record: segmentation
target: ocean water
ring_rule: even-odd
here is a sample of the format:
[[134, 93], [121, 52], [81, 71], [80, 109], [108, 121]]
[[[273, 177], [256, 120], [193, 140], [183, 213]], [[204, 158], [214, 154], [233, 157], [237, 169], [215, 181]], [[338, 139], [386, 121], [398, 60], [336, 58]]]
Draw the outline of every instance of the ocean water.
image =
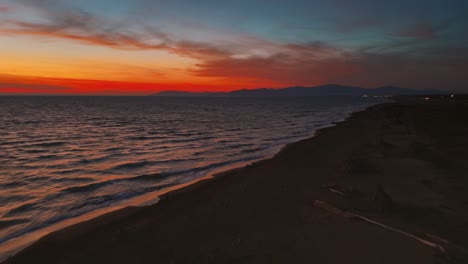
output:
[[149, 97], [0, 97], [0, 245], [56, 223], [101, 209], [125, 204], [130, 199], [194, 180], [216, 170], [269, 157], [286, 144], [311, 136], [318, 129], [344, 119], [351, 113], [380, 102], [372, 99], [334, 97], [274, 98], [171, 98]]

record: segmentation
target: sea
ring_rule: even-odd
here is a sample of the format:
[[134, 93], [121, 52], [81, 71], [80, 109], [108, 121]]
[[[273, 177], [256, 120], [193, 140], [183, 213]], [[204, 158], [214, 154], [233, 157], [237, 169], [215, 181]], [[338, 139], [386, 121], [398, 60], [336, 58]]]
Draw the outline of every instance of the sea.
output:
[[352, 113], [382, 102], [382, 99], [351, 97], [261, 97], [240, 98], [218, 97], [165, 97], [149, 96], [145, 97], [9, 96], [1, 96], [0, 101], [0, 256], [10, 253], [16, 247], [24, 246], [62, 224], [100, 211], [105, 212], [138, 202], [144, 204], [157, 201], [158, 193], [185, 185], [210, 174], [271, 157], [287, 144], [312, 136], [317, 130], [342, 121]]

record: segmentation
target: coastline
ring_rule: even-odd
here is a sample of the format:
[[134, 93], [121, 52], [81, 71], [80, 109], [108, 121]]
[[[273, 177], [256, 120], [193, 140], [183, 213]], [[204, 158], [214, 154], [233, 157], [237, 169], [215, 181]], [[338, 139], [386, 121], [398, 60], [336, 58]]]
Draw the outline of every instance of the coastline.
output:
[[203, 181], [212, 179], [263, 161], [271, 159], [282, 152], [286, 148], [290, 145], [315, 137], [320, 130], [332, 127], [340, 123], [344, 122], [355, 114], [361, 112], [366, 111], [369, 107], [389, 102], [384, 102], [375, 103], [364, 108], [347, 114], [337, 121], [332, 121], [317, 128], [308, 135], [288, 143], [275, 146], [271, 148], [266, 156], [256, 160], [240, 162], [217, 168], [209, 171], [202, 176], [186, 182], [182, 182], [170, 187], [149, 193], [144, 194], [116, 204], [111, 206], [98, 209], [73, 218], [69, 218], [45, 227], [38, 229], [19, 237], [14, 238], [6, 242], [0, 248], [0, 264], [8, 258], [15, 255], [36, 242], [43, 237], [66, 228], [70, 226], [79, 224], [107, 214], [111, 214], [117, 211], [124, 210], [128, 207], [141, 207], [154, 205], [160, 201], [164, 196], [191, 188], [191, 186]]
[[[340, 260], [345, 256], [332, 256], [332, 248], [338, 249], [355, 258], [361, 257], [363, 263], [371, 263], [381, 256], [397, 255], [381, 263], [397, 263], [405, 252], [411, 261], [406, 263], [426, 263], [436, 255], [444, 261], [447, 254], [443, 254], [402, 236], [364, 223], [347, 220], [314, 207], [314, 201], [325, 201], [345, 211], [358, 212], [413, 234], [427, 233], [435, 237], [442, 236], [449, 237], [450, 245], [443, 245], [451, 251], [453, 242], [459, 256], [460, 241], [452, 238], [452, 231], [431, 223], [421, 228], [419, 219], [429, 210], [428, 216], [437, 215], [427, 200], [438, 202], [437, 192], [430, 193], [424, 184], [412, 195], [407, 191], [397, 191], [403, 180], [388, 179], [390, 172], [379, 172], [379, 165], [393, 171], [392, 165], [380, 163], [390, 157], [396, 160], [394, 151], [408, 146], [400, 142], [413, 137], [408, 131], [394, 139], [384, 132], [385, 119], [378, 124], [369, 124], [369, 120], [377, 122], [376, 115], [386, 115], [393, 108], [417, 108], [428, 103], [411, 100], [380, 104], [352, 114], [345, 121], [317, 130], [313, 137], [288, 144], [272, 158], [259, 161], [246, 166], [218, 173], [208, 180], [204, 179], [160, 196], [161, 201], [154, 205], [143, 207], [127, 207], [49, 234], [4, 263], [26, 263], [32, 259], [54, 264], [60, 261], [99, 263], [110, 261], [127, 264], [132, 258], [143, 262], [153, 259], [181, 262], [207, 262], [219, 260], [239, 260], [243, 262], [268, 262], [268, 260], [289, 259], [295, 255], [299, 263], [307, 260], [326, 261]], [[376, 196], [376, 185], [382, 186], [395, 203], [388, 208], [384, 203], [368, 196]], [[438, 173], [410, 156], [404, 162], [424, 170], [436, 178]], [[351, 243], [358, 239], [360, 245], [375, 250], [364, 257]], [[423, 211], [414, 216], [405, 211], [409, 206]], [[165, 244], [165, 246], [148, 251], [150, 243]], [[405, 126], [405, 119], [395, 123], [411, 131], [413, 125]], [[429, 146], [431, 141], [419, 135], [418, 140]], [[253, 223], [238, 221], [250, 215]], [[197, 245], [196, 240], [202, 245], [190, 250], [190, 245]], [[373, 174], [380, 174], [378, 181], [371, 178]], [[383, 132], [374, 139], [373, 131]], [[364, 154], [363, 148], [377, 156]], [[85, 251], [78, 250], [79, 245], [86, 246]], [[388, 241], [376, 243], [378, 237]], [[287, 175], [297, 175], [288, 181]], [[390, 112], [390, 118], [399, 112]], [[335, 146], [336, 151], [326, 150]], [[419, 145], [414, 148], [428, 148]], [[401, 220], [406, 217], [412, 221]]]

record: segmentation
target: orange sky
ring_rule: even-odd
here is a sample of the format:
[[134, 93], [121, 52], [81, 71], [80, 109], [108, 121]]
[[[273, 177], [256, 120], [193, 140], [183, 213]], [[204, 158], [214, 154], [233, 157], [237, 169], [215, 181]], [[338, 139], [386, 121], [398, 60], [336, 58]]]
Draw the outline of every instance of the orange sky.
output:
[[99, 94], [146, 94], [164, 90], [209, 91], [225, 91], [243, 88], [272, 87], [287, 86], [288, 82], [258, 78], [254, 76], [241, 76], [237, 77], [210, 75], [199, 72], [201, 63], [207, 63], [228, 55], [210, 54], [216, 51], [195, 47], [190, 43], [181, 43], [180, 47], [156, 48], [137, 48], [120, 43], [117, 47], [91, 43], [95, 40], [76, 41], [67, 38], [53, 37], [39, 33], [32, 34], [27, 33], [15, 34], [8, 32], [0, 38], [1, 54], [0, 67], [0, 93], [10, 93]]
[[[100, 94], [104, 95], [108, 94], [123, 95], [141, 95], [150, 94], [165, 90], [198, 91], [228, 91], [237, 89], [240, 87], [253, 88], [257, 88], [258, 82], [254, 80], [251, 82], [234, 82], [231, 80], [211, 80], [207, 83], [196, 83], [184, 82], [168, 83], [119, 81], [63, 78], [40, 77], [13, 75], [0, 75], [2, 82], [0, 85], [0, 92], [10, 94], [21, 94], [25, 93], [32, 94], [81, 94], [85, 95], [90, 94]], [[264, 87], [283, 87], [284, 85], [272, 83], [266, 83]]]
[[[250, 1], [221, 2], [209, 1], [201, 3], [178, 1], [155, 4], [151, 1], [105, 0], [96, 1], [92, 0], [73, 1], [69, 0], [5, 0], [0, 3], [0, 94], [127, 94], [142, 95], [164, 90], [207, 91], [225, 91], [248, 88], [271, 88], [293, 86], [312, 86], [330, 83], [367, 87], [390, 85], [414, 88], [467, 90], [468, 84], [466, 73], [468, 69], [465, 27], [466, 17], [457, 15], [468, 7], [464, 1], [448, 4], [430, 0], [424, 6], [407, 5], [404, 11], [400, 9], [401, 4], [364, 0], [367, 4], [348, 9], [331, 1], [298, 1], [294, 4], [266, 1], [258, 4], [263, 8], [252, 9]], [[340, 14], [339, 19], [330, 19], [327, 14]], [[399, 20], [394, 19], [393, 12], [398, 12]]]

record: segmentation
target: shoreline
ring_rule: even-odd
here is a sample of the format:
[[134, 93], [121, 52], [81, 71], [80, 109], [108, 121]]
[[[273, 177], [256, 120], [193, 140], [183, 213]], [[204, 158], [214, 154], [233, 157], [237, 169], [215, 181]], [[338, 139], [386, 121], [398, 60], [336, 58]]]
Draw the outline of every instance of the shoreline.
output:
[[9, 258], [14, 256], [35, 243], [44, 237], [50, 234], [74, 225], [78, 225], [84, 222], [91, 221], [96, 218], [122, 210], [124, 210], [128, 207], [145, 207], [154, 205], [158, 203], [167, 196], [171, 196], [179, 192], [184, 192], [192, 188], [191, 185], [196, 185], [206, 180], [212, 180], [216, 178], [247, 167], [255, 165], [256, 163], [271, 159], [278, 155], [290, 145], [296, 144], [314, 137], [318, 134], [320, 130], [333, 127], [347, 120], [357, 113], [363, 112], [376, 105], [385, 104], [390, 102], [382, 102], [368, 106], [363, 109], [355, 111], [343, 116], [340, 120], [328, 123], [311, 132], [311, 134], [296, 141], [291, 142], [273, 147], [266, 156], [257, 160], [240, 162], [221, 167], [208, 172], [204, 175], [200, 177], [190, 181], [177, 184], [167, 188], [132, 198], [127, 201], [123, 201], [111, 206], [98, 209], [73, 218], [66, 219], [15, 238], [11, 239], [0, 246], [0, 263]]
[[[145, 262], [151, 260], [172, 260], [202, 262], [209, 260], [247, 260], [253, 263], [297, 257], [299, 262], [310, 260], [324, 261], [361, 258], [363, 263], [371, 263], [379, 257], [389, 256], [383, 263], [401, 263], [402, 258], [413, 263], [426, 263], [435, 256], [440, 260], [463, 258], [465, 245], [454, 237], [455, 231], [437, 223], [441, 216], [457, 227], [462, 226], [468, 215], [455, 215], [463, 220], [459, 223], [441, 208], [450, 207], [453, 212], [460, 209], [454, 199], [442, 200], [438, 195], [452, 190], [433, 190], [427, 186], [427, 181], [447, 183], [439, 177], [439, 169], [453, 174], [460, 173], [460, 164], [449, 169], [437, 168], [439, 160], [431, 161], [426, 150], [407, 141], [416, 139], [433, 148], [440, 146], [431, 142], [423, 130], [411, 130], [422, 125], [414, 117], [427, 118], [420, 108], [443, 109], [450, 118], [454, 110], [444, 102], [426, 103], [411, 99], [371, 106], [362, 111], [354, 112], [343, 121], [315, 131], [314, 136], [288, 144], [271, 158], [258, 161], [243, 167], [217, 173], [209, 180], [204, 179], [160, 196], [161, 203], [143, 207], [127, 207], [60, 230], [49, 234], [9, 259], [4, 263], [25, 263], [34, 259], [54, 263], [65, 259], [78, 262], [101, 263], [108, 260], [124, 264], [136, 259]], [[447, 241], [448, 254], [440, 254], [403, 236], [358, 222], [347, 220], [314, 207], [314, 201], [322, 200], [345, 211], [357, 212], [410, 234], [430, 234], [424, 237], [433, 241], [440, 237]], [[422, 177], [429, 175], [431, 179], [395, 179], [394, 175], [413, 175], [415, 170], [408, 171], [408, 165], [425, 172]], [[364, 256], [356, 249], [363, 246], [374, 250]], [[343, 256], [334, 256], [331, 252], [332, 248], [343, 252]], [[384, 190], [375, 189], [376, 184], [384, 186]], [[420, 219], [429, 216], [428, 224]], [[443, 115], [434, 125], [448, 117]], [[149, 251], [153, 244], [162, 245]], [[287, 175], [295, 176], [288, 182]], [[408, 147], [414, 152], [407, 155]], [[241, 221], [248, 215], [249, 221]], [[401, 159], [402, 153], [409, 156]], [[466, 127], [457, 123], [462, 130]], [[357, 238], [360, 243], [352, 244]], [[377, 242], [378, 237], [386, 239]], [[334, 146], [338, 151], [330, 150]], [[386, 116], [391, 120], [381, 119]]]

